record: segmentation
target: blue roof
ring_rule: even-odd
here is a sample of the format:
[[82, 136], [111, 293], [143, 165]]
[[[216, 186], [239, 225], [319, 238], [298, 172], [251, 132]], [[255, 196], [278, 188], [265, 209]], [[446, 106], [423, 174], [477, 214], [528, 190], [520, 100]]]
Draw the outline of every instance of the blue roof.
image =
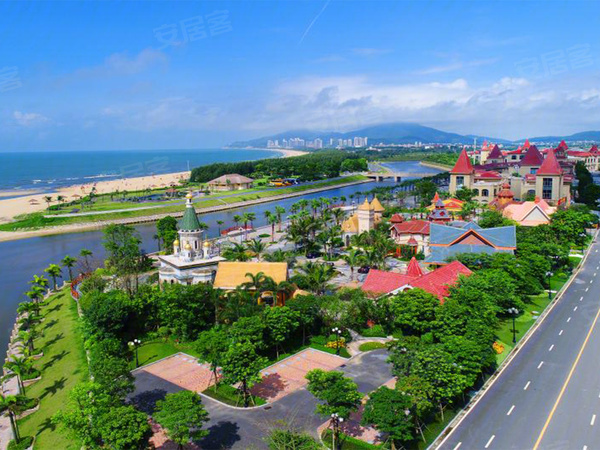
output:
[[[430, 247], [431, 254], [425, 260], [425, 262], [444, 262], [450, 257], [459, 253], [484, 253], [507, 252], [512, 253], [516, 247], [516, 226], [509, 226], [483, 229], [471, 221], [460, 228], [432, 223], [430, 229]], [[487, 241], [491, 243], [491, 246], [483, 244], [479, 245], [475, 244], [464, 244], [458, 243], [450, 246], [451, 243], [472, 232], [477, 234]], [[441, 247], [435, 246], [436, 244], [445, 246]], [[503, 247], [508, 249], [500, 249], [496, 247]]]

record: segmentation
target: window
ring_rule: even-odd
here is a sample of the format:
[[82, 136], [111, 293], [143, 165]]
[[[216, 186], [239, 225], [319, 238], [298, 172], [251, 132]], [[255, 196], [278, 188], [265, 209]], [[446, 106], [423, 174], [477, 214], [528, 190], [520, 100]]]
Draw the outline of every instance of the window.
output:
[[489, 195], [489, 190], [487, 189], [482, 189], [482, 193], [481, 195], [485, 197], [488, 197]]
[[534, 174], [536, 173], [538, 169], [536, 168], [531, 168], [530, 170], [530, 174]]
[[457, 187], [462, 187], [464, 184], [464, 177], [462, 176], [457, 176], [456, 179], [456, 183]]
[[552, 188], [553, 182], [552, 178], [543, 178], [542, 191], [542, 198], [545, 199], [551, 199], [552, 197]]

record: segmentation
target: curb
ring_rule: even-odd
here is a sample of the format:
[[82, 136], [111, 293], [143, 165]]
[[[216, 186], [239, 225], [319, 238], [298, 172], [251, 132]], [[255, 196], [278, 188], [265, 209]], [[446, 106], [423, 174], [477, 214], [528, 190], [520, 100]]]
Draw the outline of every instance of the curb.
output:
[[428, 448], [428, 450], [435, 450], [445, 443], [452, 433], [462, 422], [499, 378], [500, 376], [509, 365], [550, 313], [562, 298], [564, 292], [568, 289], [579, 273], [584, 265], [591, 251], [595, 240], [600, 232], [600, 229], [596, 231], [584, 256], [578, 264], [568, 281], [562, 286], [558, 293], [523, 337], [513, 348], [507, 357], [497, 369], [457, 415], [442, 431], [435, 440]]

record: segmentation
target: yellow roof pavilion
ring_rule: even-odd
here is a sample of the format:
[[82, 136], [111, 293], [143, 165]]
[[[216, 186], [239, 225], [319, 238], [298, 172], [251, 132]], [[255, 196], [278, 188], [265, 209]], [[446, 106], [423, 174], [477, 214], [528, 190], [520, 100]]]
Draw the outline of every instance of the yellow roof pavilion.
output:
[[250, 278], [245, 275], [251, 273], [255, 275], [261, 272], [266, 276], [271, 278], [277, 283], [288, 280], [288, 265], [284, 262], [243, 262], [223, 261], [218, 264], [216, 277], [213, 286], [222, 289], [234, 289], [246, 282], [250, 282]]

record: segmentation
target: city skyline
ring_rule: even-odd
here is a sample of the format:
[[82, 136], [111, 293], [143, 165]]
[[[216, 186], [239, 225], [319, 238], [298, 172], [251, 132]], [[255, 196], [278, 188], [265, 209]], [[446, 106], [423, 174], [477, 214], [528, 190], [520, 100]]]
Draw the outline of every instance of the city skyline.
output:
[[373, 124], [394, 121], [410, 121], [459, 133], [518, 138], [535, 135], [559, 135], [598, 128], [600, 95], [596, 81], [600, 67], [594, 27], [600, 7], [596, 2], [502, 2], [378, 3], [318, 1], [312, 2], [286, 2], [285, 9], [270, 2], [167, 3], [151, 2], [140, 15], [134, 3], [34, 3], [27, 6], [9, 1], [0, 5], [1, 52], [0, 69], [0, 150], [164, 148], [203, 148], [299, 128], [346, 131]]

